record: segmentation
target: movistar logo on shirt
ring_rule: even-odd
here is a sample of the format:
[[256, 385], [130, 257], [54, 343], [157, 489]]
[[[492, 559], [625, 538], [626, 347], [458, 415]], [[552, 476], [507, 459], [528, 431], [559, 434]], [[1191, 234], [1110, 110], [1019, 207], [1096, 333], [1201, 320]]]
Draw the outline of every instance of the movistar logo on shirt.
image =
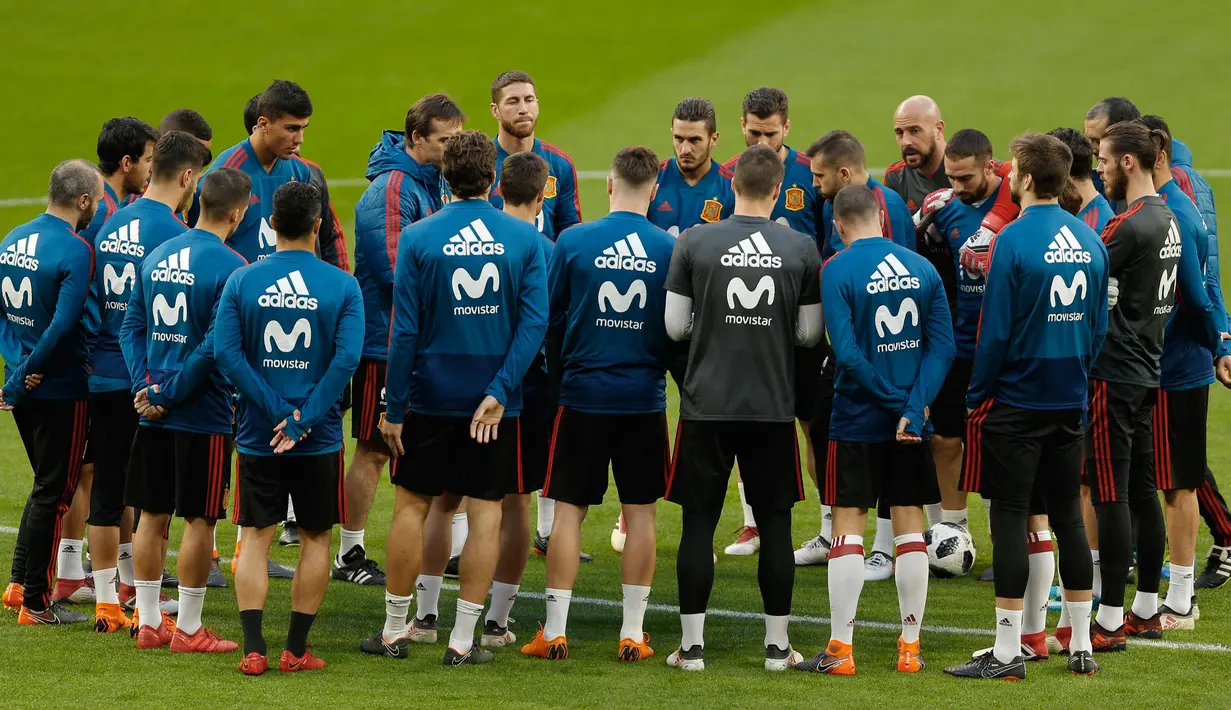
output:
[[1060, 230], [1053, 239], [1044, 255], [1045, 262], [1049, 264], [1082, 263], [1090, 263], [1092, 258], [1090, 252], [1083, 249], [1075, 236], [1067, 226], [1061, 226]]
[[[477, 278], [473, 277], [466, 268], [460, 267], [455, 270], [451, 279], [452, 290], [455, 300], [462, 301], [464, 292], [467, 299], [472, 300], [478, 299], [486, 295], [489, 284], [493, 293], [500, 292], [500, 273], [496, 264], [488, 261], [481, 269]], [[491, 315], [499, 312], [499, 304], [484, 304], [482, 305], [459, 305], [454, 307], [454, 315]]]
[[[263, 216], [260, 221], [258, 232], [258, 248], [263, 251], [276, 249], [276, 232], [268, 223]], [[258, 256], [258, 259], [263, 258], [268, 255]]]
[[[605, 282], [600, 286], [597, 295], [600, 313], [606, 313], [610, 310], [620, 314], [627, 313], [635, 304], [638, 309], [644, 310], [647, 298], [647, 286], [643, 280], [637, 279], [629, 285], [626, 292], [621, 292], [614, 282], [609, 281]], [[617, 328], [639, 330], [643, 328], [643, 320], [621, 320], [610, 318], [600, 317], [596, 319], [595, 325], [599, 327]]]
[[178, 292], [175, 297], [174, 302], [169, 302], [164, 294], [157, 294], [153, 297], [151, 308], [155, 326], [175, 326], [181, 322], [187, 320], [187, 300], [185, 292]]
[[[749, 288], [743, 279], [739, 277], [732, 278], [728, 283], [726, 291], [728, 306], [730, 310], [736, 310], [736, 303], [743, 310], [750, 310], [758, 307], [764, 298], [766, 306], [773, 305], [776, 294], [775, 280], [770, 276], [764, 274], [753, 288]], [[771, 326], [773, 318], [756, 315], [732, 314], [725, 316], [725, 323], [736, 325], [744, 325]]]
[[145, 247], [140, 244], [139, 233], [139, 219], [135, 219], [128, 224], [120, 227], [115, 231], [111, 233], [99, 243], [98, 250], [103, 253], [116, 254], [137, 257], [143, 257], [145, 253]]
[[1169, 226], [1165, 243], [1159, 254], [1159, 259], [1165, 259], [1180, 258], [1182, 251], [1182, 241], [1175, 221], [1171, 220]]
[[782, 268], [782, 260], [780, 256], [775, 256], [759, 230], [742, 240], [735, 246], [728, 249], [728, 253], [722, 256], [720, 262], [725, 266], [763, 268]]
[[452, 236], [443, 248], [443, 254], [450, 256], [504, 255], [505, 251], [504, 245], [496, 240], [481, 219], [475, 219], [468, 225], [462, 228], [457, 235]]
[[179, 284], [190, 286], [194, 284], [195, 275], [190, 272], [190, 247], [185, 247], [158, 263], [156, 267], [151, 273], [151, 281]]
[[32, 271], [38, 271], [39, 262], [35, 255], [39, 234], [35, 233], [20, 239], [15, 243], [8, 246], [0, 255], [0, 263]]
[[[123, 264], [123, 268], [117, 271], [115, 265], [111, 263], [103, 264], [103, 278], [104, 290], [107, 295], [123, 295], [135, 281], [136, 277], [135, 265], [131, 262]], [[126, 303], [117, 308], [108, 300], [106, 308], [115, 308], [119, 310], [125, 310]]]
[[611, 247], [604, 249], [601, 255], [595, 258], [594, 263], [597, 268], [604, 269], [616, 269], [652, 273], [656, 272], [656, 262], [648, 259], [648, 255], [638, 235], [634, 232], [619, 240]]
[[870, 294], [875, 294], [908, 289], [919, 289], [921, 285], [920, 279], [912, 275], [896, 256], [891, 253], [886, 255], [871, 275], [865, 290]]
[[[1057, 274], [1053, 277], [1050, 289], [1049, 302], [1051, 308], [1064, 307], [1069, 307], [1079, 300], [1084, 301], [1088, 291], [1088, 283], [1085, 271], [1077, 271], [1072, 277], [1071, 281], [1066, 281], [1062, 275]], [[1079, 310], [1070, 312], [1049, 313], [1047, 319], [1049, 323], [1077, 322], [1084, 320], [1084, 312]]]
[[267, 288], [265, 293], [259, 297], [258, 304], [263, 307], [288, 308], [306, 310], [316, 310], [318, 306], [318, 299], [311, 296], [300, 271], [296, 270], [284, 277], [278, 278], [275, 283]]
[[1154, 308], [1154, 314], [1157, 315], [1169, 314], [1173, 311], [1174, 303], [1172, 291], [1176, 288], [1178, 276], [1178, 264], [1172, 266], [1170, 270], [1164, 269], [1161, 275], [1157, 295], [1157, 301], [1163, 301], [1172, 300], [1172, 303], [1165, 303]]
[[33, 299], [33, 285], [30, 277], [23, 277], [18, 286], [9, 277], [5, 276], [0, 286], [6, 308], [6, 317], [10, 322], [27, 327], [35, 327], [35, 321], [31, 318], [18, 315], [11, 311], [32, 305]]

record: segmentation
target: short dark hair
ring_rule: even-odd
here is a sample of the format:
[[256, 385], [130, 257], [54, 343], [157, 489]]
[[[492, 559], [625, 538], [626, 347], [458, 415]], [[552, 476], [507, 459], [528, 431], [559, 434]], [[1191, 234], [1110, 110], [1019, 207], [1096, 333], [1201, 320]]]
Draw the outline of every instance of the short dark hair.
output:
[[546, 161], [535, 153], [526, 151], [508, 156], [503, 162], [500, 177], [500, 191], [505, 203], [514, 206], [522, 206], [532, 204], [543, 191], [549, 176], [549, 167]]
[[439, 121], [446, 123], [463, 123], [467, 118], [458, 104], [450, 97], [443, 93], [427, 94], [414, 103], [407, 112], [405, 122], [405, 136], [407, 144], [411, 143], [412, 134], [417, 132], [421, 137], [429, 137], [432, 133], [432, 121]]
[[677, 104], [672, 117], [673, 121], [678, 120], [685, 122], [704, 122], [708, 133], [712, 135], [717, 130], [716, 123], [716, 113], [713, 103], [705, 98], [691, 97], [683, 100]]
[[744, 99], [742, 106], [742, 113], [744, 117], [750, 114], [762, 120], [768, 119], [776, 114], [781, 116], [784, 122], [788, 117], [788, 96], [781, 90], [776, 88], [762, 87], [749, 92]]
[[956, 160], [972, 157], [980, 164], [992, 159], [994, 151], [992, 143], [984, 133], [975, 129], [963, 129], [958, 131], [948, 140], [945, 151], [945, 157]]
[[1086, 120], [1093, 120], [1107, 117], [1108, 125], [1112, 125], [1125, 121], [1133, 120], [1140, 117], [1140, 112], [1133, 102], [1123, 96], [1112, 96], [1104, 99], [1093, 106], [1086, 115]]
[[93, 195], [97, 185], [100, 169], [87, 161], [80, 159], [71, 159], [62, 162], [55, 167], [50, 175], [48, 193], [49, 203], [58, 207], [74, 207], [79, 197], [84, 194]]
[[183, 131], [192, 135], [201, 141], [211, 141], [213, 136], [212, 128], [206, 119], [197, 111], [187, 108], [182, 108], [171, 111], [160, 122], [158, 128], [159, 133], [165, 133], [169, 131]]
[[252, 184], [250, 177], [239, 169], [222, 167], [213, 170], [201, 180], [200, 207], [202, 215], [209, 219], [224, 219], [233, 211], [249, 203]]
[[1157, 115], [1150, 114], [1142, 116], [1136, 120], [1153, 132], [1160, 132], [1162, 136], [1155, 134], [1156, 142], [1159, 142], [1159, 150], [1162, 152], [1170, 159], [1172, 152], [1172, 141], [1170, 128], [1164, 119]]
[[781, 184], [785, 170], [783, 163], [774, 150], [765, 145], [755, 145], [747, 148], [738, 157], [732, 183], [734, 191], [739, 195], [747, 198], [758, 199], [768, 198], [772, 193], [775, 187]]
[[833, 130], [818, 139], [807, 149], [805, 155], [810, 158], [816, 158], [819, 154], [825, 164], [843, 167], [865, 169], [866, 161], [864, 150], [860, 142], [852, 133], [842, 130]]
[[1158, 129], [1151, 129], [1138, 120], [1130, 120], [1110, 125], [1100, 145], [1106, 145], [1111, 153], [1118, 155], [1133, 154], [1145, 170], [1152, 171], [1158, 154], [1169, 142], [1168, 134]]
[[294, 240], [302, 239], [310, 235], [315, 222], [321, 216], [320, 191], [309, 182], [291, 181], [280, 186], [274, 193], [272, 214], [273, 226], [279, 238], [285, 237]]
[[97, 142], [98, 167], [105, 176], [110, 176], [119, 169], [123, 158], [128, 157], [134, 162], [138, 161], [144, 154], [147, 144], [157, 142], [159, 134], [153, 127], [141, 120], [133, 117], [121, 117], [111, 119], [104, 123]]
[[1075, 129], [1062, 127], [1051, 130], [1047, 135], [1057, 138], [1069, 148], [1072, 155], [1072, 163], [1070, 169], [1070, 177], [1075, 180], [1092, 180], [1093, 164], [1093, 153], [1089, 142], [1081, 132]]
[[243, 118], [245, 131], [245, 135], [250, 136], [252, 133], [258, 121], [260, 113], [259, 109], [261, 94], [257, 94], [250, 99], [245, 106], [243, 113]]
[[629, 146], [618, 151], [613, 158], [612, 167], [612, 175], [631, 187], [640, 188], [656, 181], [659, 170], [659, 159], [652, 149], [644, 146]]
[[494, 176], [497, 153], [492, 141], [483, 131], [467, 130], [459, 133], [447, 142], [442, 158], [442, 173], [453, 195], [459, 199], [478, 198], [490, 189]]
[[1059, 198], [1069, 181], [1069, 172], [1072, 161], [1072, 155], [1067, 145], [1055, 137], [1031, 132], [1027, 132], [1015, 138], [1011, 144], [1012, 155], [1017, 161], [1017, 170], [1033, 179], [1033, 193], [1040, 199]]
[[531, 76], [523, 71], [515, 70], [510, 70], [501, 73], [496, 77], [491, 86], [492, 103], [499, 103], [501, 96], [503, 90], [512, 84], [525, 83], [535, 86], [535, 83]]
[[291, 116], [297, 118], [306, 118], [311, 116], [313, 111], [313, 105], [306, 91], [294, 82], [285, 80], [276, 80], [261, 93], [258, 103], [258, 116], [263, 116], [270, 121], [276, 121], [285, 116]]
[[880, 208], [873, 191], [865, 185], [852, 184], [846, 186], [839, 190], [833, 201], [833, 218], [845, 222], [854, 222], [862, 220], [878, 220]]
[[209, 151], [202, 143], [191, 134], [181, 131], [170, 131], [159, 138], [154, 148], [151, 180], [158, 181], [173, 179], [185, 169], [193, 169], [199, 173], [210, 158]]

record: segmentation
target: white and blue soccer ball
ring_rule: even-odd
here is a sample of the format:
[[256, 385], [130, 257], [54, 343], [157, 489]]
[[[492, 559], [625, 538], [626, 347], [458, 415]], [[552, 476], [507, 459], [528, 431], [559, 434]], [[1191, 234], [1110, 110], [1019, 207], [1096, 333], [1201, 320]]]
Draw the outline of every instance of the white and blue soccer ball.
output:
[[966, 575], [972, 569], [976, 555], [976, 549], [970, 533], [960, 525], [949, 522], [939, 522], [924, 533], [929, 567], [933, 574], [940, 578], [950, 578]]

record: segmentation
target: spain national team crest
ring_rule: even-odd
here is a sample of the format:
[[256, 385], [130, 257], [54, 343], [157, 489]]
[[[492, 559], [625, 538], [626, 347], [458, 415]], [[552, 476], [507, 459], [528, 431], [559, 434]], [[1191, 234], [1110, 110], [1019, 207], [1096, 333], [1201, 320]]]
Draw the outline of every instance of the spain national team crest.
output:
[[713, 199], [705, 200], [704, 206], [700, 215], [700, 219], [705, 222], [716, 222], [720, 220], [723, 206], [721, 203]]
[[800, 211], [804, 209], [805, 203], [805, 193], [803, 189], [798, 187], [793, 187], [786, 190], [785, 195], [785, 209], [792, 211]]
[[554, 176], [549, 176], [544, 190], [544, 198], [547, 199], [553, 198], [557, 196], [557, 178]]

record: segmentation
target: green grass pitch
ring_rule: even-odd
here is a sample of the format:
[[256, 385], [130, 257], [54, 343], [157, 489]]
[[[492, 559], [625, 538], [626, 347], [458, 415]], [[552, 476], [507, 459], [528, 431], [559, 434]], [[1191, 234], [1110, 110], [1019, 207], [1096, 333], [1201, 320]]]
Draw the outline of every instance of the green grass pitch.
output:
[[[723, 160], [739, 150], [738, 104], [746, 91], [761, 85], [780, 86], [791, 96], [791, 144], [801, 148], [832, 127], [852, 130], [863, 140], [874, 170], [897, 159], [889, 118], [898, 100], [925, 92], [941, 103], [949, 130], [979, 127], [1004, 154], [1010, 137], [1021, 131], [1080, 125], [1086, 108], [1105, 95], [1126, 94], [1146, 111], [1160, 113], [1192, 148], [1223, 202], [1223, 224], [1231, 226], [1231, 148], [1224, 136], [1231, 95], [1218, 89], [1231, 63], [1227, 15], [1202, 0], [1085, 4], [1044, 0], [1035, 3], [781, 2], [762, 6], [728, 2], [688, 5], [632, 0], [616, 3], [412, 3], [308, 0], [284, 6], [232, 1], [113, 5], [66, 0], [7, 6], [0, 73], [8, 108], [0, 113], [0, 226], [5, 232], [41, 209], [19, 200], [44, 193], [49, 169], [62, 158], [93, 157], [97, 128], [112, 115], [135, 115], [154, 123], [173, 107], [196, 107], [214, 124], [216, 153], [241, 139], [241, 107], [273, 78], [295, 79], [310, 92], [316, 107], [303, 154], [324, 166], [349, 235], [368, 152], [383, 128], [400, 128], [408, 105], [425, 92], [446, 90], [463, 104], [470, 126], [492, 131], [487, 85], [502, 69], [522, 68], [536, 77], [543, 109], [538, 135], [569, 152], [580, 171], [603, 171], [616, 148], [638, 142], [669, 156], [669, 115], [678, 99], [699, 94], [715, 100], [722, 137], [716, 157]], [[1025, 684], [961, 683], [939, 672], [990, 641], [993, 590], [970, 579], [932, 581], [926, 623], [923, 639], [928, 671], [916, 677], [894, 672], [897, 606], [892, 582], [867, 584], [860, 609], [856, 634], [858, 674], [854, 679], [766, 674], [761, 668], [762, 623], [754, 616], [712, 616], [707, 625], [707, 671], [699, 675], [674, 672], [661, 663], [680, 637], [677, 616], [669, 609], [651, 610], [646, 623], [660, 657], [629, 667], [614, 660], [620, 608], [574, 600], [570, 622], [571, 659], [555, 665], [503, 650], [490, 668], [453, 670], [439, 666], [443, 647], [414, 649], [406, 663], [361, 656], [356, 644], [383, 623], [382, 589], [332, 584], [310, 640], [330, 665], [323, 673], [248, 679], [234, 671], [239, 655], [205, 658], [136, 652], [127, 637], [94, 635], [86, 624], [62, 629], [20, 629], [11, 615], [0, 618], [2, 704], [14, 706], [338, 706], [573, 707], [628, 706], [777, 707], [831, 702], [864, 707], [1144, 705], [1219, 707], [1229, 702], [1218, 684], [1231, 664], [1231, 591], [1203, 593], [1198, 631], [1166, 639], [1203, 649], [1135, 646], [1129, 653], [1103, 659], [1104, 671], [1093, 679], [1070, 677], [1058, 661], [1031, 667]], [[0, 558], [7, 559], [31, 476], [10, 416], [2, 416], [0, 437]], [[606, 541], [617, 506], [592, 509], [582, 542], [597, 558], [581, 570], [576, 597], [619, 600], [619, 562]], [[797, 573], [791, 634], [794, 646], [811, 655], [828, 639], [826, 569], [809, 567]], [[760, 610], [754, 559], [719, 557], [711, 608], [756, 614]], [[661, 504], [654, 604], [675, 605], [679, 509]], [[1231, 488], [1230, 397], [1218, 388], [1211, 402], [1210, 463]], [[205, 620], [231, 639], [241, 638], [233, 591], [210, 590]], [[280, 646], [289, 613], [289, 583], [272, 581], [266, 626], [272, 652]], [[383, 485], [367, 528], [371, 553], [381, 560], [393, 495]], [[542, 599], [523, 597], [514, 608], [514, 632], [527, 639], [543, 615]], [[794, 516], [796, 542], [814, 535], [819, 515], [813, 490]], [[581, 184], [584, 215], [592, 220], [606, 212], [602, 181]], [[975, 500], [972, 511], [982, 570], [990, 549], [982, 506]], [[720, 549], [741, 519], [733, 490], [716, 547]], [[522, 589], [542, 592], [545, 565], [532, 558]], [[222, 523], [218, 540], [225, 556], [233, 548], [234, 526]], [[454, 591], [441, 598], [443, 628], [452, 625]], [[1210, 541], [1204, 529], [1197, 550], [1202, 557]], [[293, 553], [277, 550], [280, 562], [293, 564]]]

